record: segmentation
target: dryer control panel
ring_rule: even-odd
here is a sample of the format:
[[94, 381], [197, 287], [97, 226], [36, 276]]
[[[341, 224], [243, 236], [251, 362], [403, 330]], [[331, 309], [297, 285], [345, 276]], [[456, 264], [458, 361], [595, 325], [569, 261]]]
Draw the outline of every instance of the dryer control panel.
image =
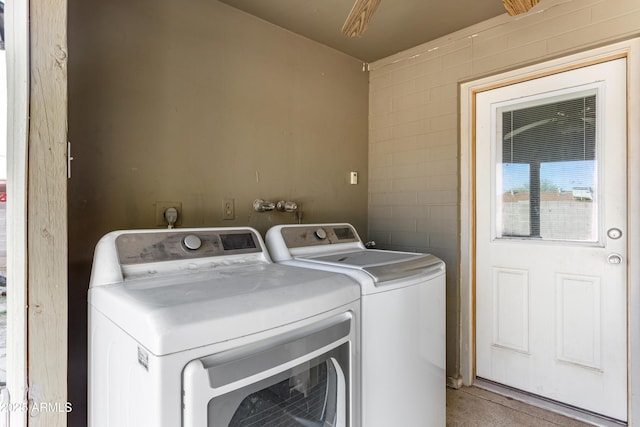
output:
[[262, 252], [260, 241], [254, 231], [245, 229], [227, 230], [184, 230], [178, 231], [174, 230], [170, 232], [163, 231], [138, 233], [128, 233], [120, 234], [115, 240], [118, 257], [121, 265], [129, 265], [171, 261], [186, 260]]
[[263, 240], [256, 229], [249, 227], [214, 227], [204, 228], [121, 230], [108, 233], [101, 238], [96, 246], [90, 282], [90, 287], [119, 283], [128, 280], [147, 278], [171, 277], [177, 274], [205, 272], [210, 270], [264, 265], [272, 263]]
[[283, 227], [281, 230], [282, 236], [287, 247], [290, 248], [295, 248], [342, 243], [361, 242], [354, 228], [349, 224], [332, 224], [328, 225], [324, 224], [322, 225], [299, 226]]

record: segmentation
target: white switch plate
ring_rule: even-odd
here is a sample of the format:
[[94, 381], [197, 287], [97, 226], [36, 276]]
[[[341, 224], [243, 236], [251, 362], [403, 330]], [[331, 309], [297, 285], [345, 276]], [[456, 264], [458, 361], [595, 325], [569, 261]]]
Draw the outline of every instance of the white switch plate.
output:
[[354, 185], [358, 183], [358, 172], [354, 171], [353, 171], [351, 172], [350, 173], [350, 184]]

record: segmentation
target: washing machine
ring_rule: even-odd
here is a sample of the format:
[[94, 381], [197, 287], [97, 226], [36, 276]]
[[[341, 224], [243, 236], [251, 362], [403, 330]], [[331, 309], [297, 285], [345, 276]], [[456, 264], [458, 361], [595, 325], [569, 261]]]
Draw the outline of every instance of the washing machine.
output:
[[89, 291], [89, 346], [88, 423], [90, 427], [159, 427], [250, 426], [359, 426], [358, 379], [359, 284], [343, 274], [312, 270], [272, 263], [261, 236], [252, 228], [224, 228], [116, 231], [105, 235], [96, 246]]
[[357, 280], [361, 287], [361, 356], [362, 426], [367, 427], [405, 426], [409, 427], [446, 426], [445, 331], [445, 263], [433, 255], [416, 253], [367, 249], [351, 224], [312, 224], [308, 225], [282, 225], [269, 228], [265, 238], [272, 260], [283, 264], [311, 269], [343, 273]]

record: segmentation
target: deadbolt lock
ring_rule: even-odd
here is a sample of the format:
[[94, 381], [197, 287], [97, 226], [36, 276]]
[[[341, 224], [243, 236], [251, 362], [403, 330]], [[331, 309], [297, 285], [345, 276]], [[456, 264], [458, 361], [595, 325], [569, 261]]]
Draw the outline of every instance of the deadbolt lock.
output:
[[618, 239], [622, 237], [622, 232], [620, 229], [616, 228], [610, 228], [607, 232], [607, 236], [611, 239], [617, 240]]

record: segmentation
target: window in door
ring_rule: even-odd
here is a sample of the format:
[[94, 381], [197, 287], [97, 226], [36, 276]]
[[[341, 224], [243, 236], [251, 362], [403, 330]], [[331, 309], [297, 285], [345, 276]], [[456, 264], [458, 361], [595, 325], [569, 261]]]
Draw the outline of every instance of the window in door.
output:
[[495, 178], [495, 239], [535, 239], [549, 241], [568, 241], [594, 243], [598, 241], [598, 191], [599, 187], [597, 165], [598, 158], [597, 127], [597, 86], [552, 96], [545, 94], [544, 100], [527, 100], [499, 106], [495, 110], [497, 150]]

